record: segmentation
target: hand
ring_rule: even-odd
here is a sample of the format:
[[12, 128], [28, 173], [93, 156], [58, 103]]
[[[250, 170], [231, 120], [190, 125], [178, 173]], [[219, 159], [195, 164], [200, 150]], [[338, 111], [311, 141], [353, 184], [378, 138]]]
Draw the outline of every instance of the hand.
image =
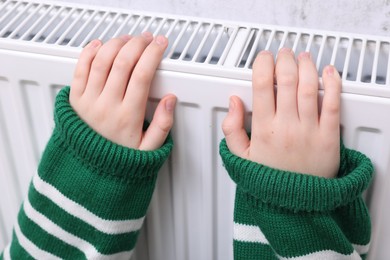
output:
[[173, 113], [177, 98], [173, 95], [167, 95], [162, 99], [157, 107], [152, 121], [147, 130], [143, 133], [143, 126], [146, 107], [150, 86], [157, 68], [161, 60], [168, 43], [167, 39], [163, 36], [153, 37], [148, 31], [140, 36], [132, 37], [127, 35], [110, 40], [104, 45], [98, 40], [91, 41], [83, 50], [77, 64], [70, 92], [70, 103], [79, 116], [93, 129], [104, 137], [118, 144], [131, 148], [143, 150], [153, 150], [159, 148], [164, 142], [173, 124]]
[[[232, 153], [243, 158], [277, 169], [331, 178], [337, 175], [340, 162], [340, 102], [341, 80], [336, 69], [332, 66], [325, 67], [322, 76], [325, 91], [320, 114], [318, 107], [318, 76], [316, 68], [310, 57], [310, 53], [301, 53], [298, 58], [298, 65], [291, 50], [283, 49], [279, 52], [275, 66], [272, 54], [266, 51], [261, 52], [257, 57], [253, 66], [253, 111], [252, 118], [251, 139], [249, 139], [244, 127], [244, 109], [241, 100], [235, 96], [230, 98], [229, 112], [223, 123], [223, 129], [227, 144]], [[277, 82], [277, 89], [275, 94], [274, 87], [274, 78]]]

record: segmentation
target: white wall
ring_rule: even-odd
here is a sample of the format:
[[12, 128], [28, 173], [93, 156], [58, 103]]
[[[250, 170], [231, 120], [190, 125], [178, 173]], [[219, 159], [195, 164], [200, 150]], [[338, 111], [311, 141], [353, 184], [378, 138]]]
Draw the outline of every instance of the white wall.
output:
[[211, 18], [225, 19], [237, 21], [242, 21], [267, 24], [271, 24], [329, 30], [353, 32], [357, 33], [382, 35], [386, 36], [390, 35], [390, 0], [276, 0], [68, 0], [65, 2], [74, 2], [86, 4], [101, 5], [137, 10], [170, 13]]

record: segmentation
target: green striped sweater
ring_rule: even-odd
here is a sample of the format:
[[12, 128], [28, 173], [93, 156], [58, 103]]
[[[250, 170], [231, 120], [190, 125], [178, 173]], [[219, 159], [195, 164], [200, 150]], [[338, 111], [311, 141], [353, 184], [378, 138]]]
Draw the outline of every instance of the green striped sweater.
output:
[[329, 260], [333, 259], [344, 260], [365, 259], [369, 247], [371, 230], [370, 217], [366, 206], [361, 196], [369, 184], [372, 177], [373, 167], [370, 160], [364, 155], [356, 151], [350, 150], [341, 145], [341, 163], [337, 178], [331, 179], [273, 169], [238, 157], [231, 154], [224, 139], [220, 145], [220, 153], [226, 168], [233, 181], [237, 184], [234, 215], [234, 259], [244, 260], [251, 259]]
[[[31, 183], [27, 197], [21, 207], [11, 242], [1, 254], [0, 259], [130, 259], [153, 192], [158, 171], [170, 153], [173, 144], [170, 137], [160, 149], [146, 152], [130, 149], [114, 144], [93, 131], [78, 117], [69, 104], [69, 88], [65, 88], [57, 96], [55, 107], [55, 129], [42, 157], [38, 170]], [[337, 179], [328, 179], [275, 170], [243, 159], [231, 154], [223, 139], [220, 146], [220, 152], [226, 168], [237, 185], [234, 219], [234, 259], [359, 259], [367, 253], [370, 239], [370, 218], [360, 193], [368, 187], [373, 169], [369, 159], [357, 152], [342, 147], [340, 172]]]
[[158, 171], [169, 155], [173, 144], [170, 137], [160, 149], [153, 151], [142, 151], [131, 149], [112, 143], [95, 132], [79, 118], [68, 102], [69, 88], [65, 88], [58, 94], [55, 105], [55, 128], [42, 157], [37, 173], [32, 180], [27, 197], [23, 203], [19, 212], [17, 222], [14, 227], [12, 241], [5, 249], [0, 259], [130, 259], [153, 192]]

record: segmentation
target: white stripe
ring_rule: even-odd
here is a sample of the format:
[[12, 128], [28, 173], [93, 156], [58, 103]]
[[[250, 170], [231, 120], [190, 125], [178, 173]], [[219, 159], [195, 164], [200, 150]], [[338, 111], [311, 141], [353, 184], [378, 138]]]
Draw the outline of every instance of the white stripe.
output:
[[21, 247], [23, 247], [29, 255], [30, 254], [33, 258], [38, 259], [50, 259], [54, 260], [61, 259], [56, 256], [39, 248], [34, 244], [27, 238], [24, 235], [20, 229], [19, 225], [20, 224], [16, 223], [14, 229], [16, 236]]
[[10, 248], [11, 244], [7, 244], [9, 245], [4, 249], [3, 260], [11, 260], [10, 253]]
[[[99, 253], [93, 245], [86, 241], [64, 230], [49, 219], [45, 216], [33, 208], [28, 200], [26, 200], [23, 206], [25, 213], [28, 218], [50, 234], [54, 236], [68, 244], [82, 251], [85, 255], [87, 259], [130, 259], [132, 251], [128, 251], [115, 254], [111, 255], [103, 255]], [[38, 257], [38, 259], [43, 259], [41, 258]]]
[[345, 255], [331, 250], [326, 250], [313, 253], [311, 253], [303, 256], [295, 257], [283, 257], [279, 256], [277, 257], [281, 260], [314, 260], [312, 259], [319, 260], [361, 260], [361, 258], [357, 252], [353, 250], [353, 253], [349, 255]]
[[70, 214], [82, 220], [92, 226], [96, 229], [104, 233], [109, 234], [119, 234], [126, 233], [139, 230], [142, 226], [144, 217], [138, 219], [132, 220], [120, 220], [116, 221], [112, 220], [106, 220], [101, 218], [88, 210], [81, 205], [75, 202], [68, 198], [59, 191], [55, 187], [41, 179], [37, 173], [33, 179], [33, 183], [34, 187], [38, 192], [47, 197], [64, 210]]
[[[369, 247], [369, 245], [358, 245], [352, 244], [355, 249], [350, 255], [346, 255], [336, 252], [332, 250], [327, 250], [311, 253], [303, 256], [297, 257], [292, 257], [288, 258], [286, 257], [278, 256], [279, 259], [284, 260], [310, 260], [314, 259], [323, 260], [331, 260], [335, 259], [346, 260], [350, 260], [361, 259], [360, 254], [367, 254]], [[233, 237], [236, 241], [260, 243], [269, 245], [269, 243], [265, 236], [261, 231], [259, 227], [254, 225], [249, 225], [237, 223], [234, 223]]]
[[352, 244], [352, 245], [354, 248], [360, 255], [367, 254], [369, 250], [370, 244], [364, 245]]
[[247, 225], [238, 223], [234, 223], [233, 235], [233, 239], [238, 241], [245, 242], [255, 242], [265, 244], [269, 244], [268, 240], [266, 238], [258, 226]]

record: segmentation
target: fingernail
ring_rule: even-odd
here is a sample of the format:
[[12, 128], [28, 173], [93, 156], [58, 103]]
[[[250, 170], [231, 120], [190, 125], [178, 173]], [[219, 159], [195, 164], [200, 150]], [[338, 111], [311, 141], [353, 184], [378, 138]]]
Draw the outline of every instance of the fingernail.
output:
[[145, 39], [149, 39], [153, 38], [153, 36], [150, 32], [146, 31], [142, 33], [142, 35]]
[[267, 50], [264, 50], [262, 51], [258, 54], [263, 55], [271, 55], [272, 56], [273, 55], [272, 52], [271, 52]]
[[280, 49], [279, 52], [293, 53], [291, 52], [293, 51], [289, 48], [284, 47]]
[[161, 35], [160, 35], [156, 37], [156, 43], [159, 45], [165, 45], [167, 42], [167, 38]]
[[333, 66], [327, 66], [326, 71], [327, 75], [329, 76], [333, 76], [334, 74], [334, 70]]
[[88, 47], [95, 48], [101, 45], [101, 44], [100, 40], [95, 40], [91, 41], [88, 45]]
[[230, 98], [229, 103], [229, 113], [233, 112], [235, 108], [235, 103], [232, 98]]
[[130, 40], [131, 38], [131, 36], [129, 35], [123, 35], [119, 37], [126, 42]]
[[303, 52], [299, 54], [299, 59], [310, 59], [311, 58], [311, 54], [308, 52]]
[[166, 111], [169, 111], [167, 112], [172, 113], [174, 110], [176, 103], [176, 98], [170, 98], [166, 101], [165, 106]]

